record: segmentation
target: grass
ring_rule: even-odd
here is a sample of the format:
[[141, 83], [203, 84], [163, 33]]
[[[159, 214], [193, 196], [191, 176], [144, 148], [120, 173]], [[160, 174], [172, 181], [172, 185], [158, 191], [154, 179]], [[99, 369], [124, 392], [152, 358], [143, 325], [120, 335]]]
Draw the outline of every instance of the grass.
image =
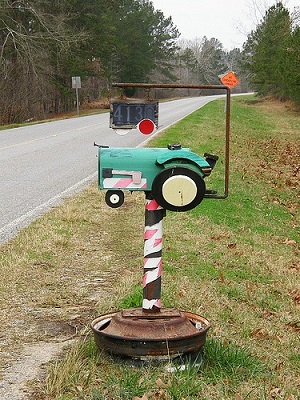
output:
[[[34, 399], [60, 400], [83, 399], [88, 400], [133, 399], [138, 400], [201, 399], [256, 400], [279, 399], [294, 400], [300, 398], [299, 315], [300, 288], [299, 283], [299, 147], [300, 116], [279, 103], [269, 100], [258, 101], [252, 96], [233, 99], [231, 144], [230, 193], [228, 200], [205, 200], [194, 210], [179, 214], [168, 212], [164, 222], [162, 305], [198, 313], [209, 319], [212, 325], [204, 349], [204, 356], [190, 362], [184, 371], [177, 365], [172, 365], [172, 372], [161, 365], [132, 365], [98, 350], [87, 325], [97, 315], [121, 308], [140, 307], [142, 295], [141, 285], [143, 256], [144, 195], [126, 193], [124, 205], [118, 210], [110, 209], [105, 205], [104, 196], [94, 185], [39, 219], [8, 244], [1, 246], [1, 273], [3, 278], [1, 286], [1, 308], [5, 310], [2, 324], [3, 332], [9, 330], [10, 335], [2, 349], [5, 354], [37, 339], [39, 333], [42, 340], [51, 340], [51, 332], [41, 335], [41, 322], [66, 323], [75, 327], [79, 340], [59, 359], [49, 366], [45, 385], [36, 386]], [[179, 141], [199, 154], [210, 151], [221, 156], [206, 186], [222, 191], [223, 160], [224, 101], [214, 101], [148, 143], [152, 147], [165, 147], [168, 143]], [[11, 323], [18, 317], [18, 324]]]
[[[134, 367], [130, 364], [115, 358], [111, 359], [107, 354], [102, 353], [100, 357], [94, 343], [90, 340], [72, 348], [63, 361], [53, 364], [47, 383], [47, 392], [53, 392], [58, 387], [65, 387], [64, 394], [58, 398], [65, 399], [77, 398], [82, 399], [118, 399], [122, 400], [137, 399], [196, 399], [202, 395], [209, 394], [213, 397], [200, 397], [201, 398], [214, 398], [215, 388], [220, 388], [227, 395], [234, 394], [237, 386], [241, 386], [246, 379], [259, 376], [267, 378], [266, 368], [262, 362], [251, 355], [249, 350], [227, 343], [225, 344], [215, 338], [206, 342], [205, 358], [199, 358], [199, 360], [190, 360], [185, 369], [178, 365], [173, 366], [172, 371], [162, 366], [143, 365]], [[90, 388], [87, 394], [86, 387]]]

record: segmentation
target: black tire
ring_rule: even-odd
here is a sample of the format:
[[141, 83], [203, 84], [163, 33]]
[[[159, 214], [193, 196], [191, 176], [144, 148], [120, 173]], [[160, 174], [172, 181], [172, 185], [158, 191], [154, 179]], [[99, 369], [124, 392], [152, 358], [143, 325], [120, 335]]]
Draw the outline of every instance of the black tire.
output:
[[[194, 208], [200, 204], [203, 199], [205, 194], [206, 186], [204, 181], [202, 177], [195, 171], [189, 168], [185, 167], [169, 167], [160, 172], [155, 178], [152, 185], [152, 195], [159, 205], [167, 210], [181, 212], [190, 210]], [[193, 182], [194, 187], [193, 190], [195, 193], [189, 202], [182, 205], [173, 204], [164, 197], [163, 192], [163, 187], [171, 178], [181, 176], [183, 181], [186, 179], [187, 182]], [[180, 193], [180, 186], [178, 189], [178, 193]]]
[[124, 195], [123, 191], [119, 190], [109, 190], [106, 192], [105, 199], [106, 203], [109, 207], [113, 208], [117, 208], [121, 206], [124, 202]]

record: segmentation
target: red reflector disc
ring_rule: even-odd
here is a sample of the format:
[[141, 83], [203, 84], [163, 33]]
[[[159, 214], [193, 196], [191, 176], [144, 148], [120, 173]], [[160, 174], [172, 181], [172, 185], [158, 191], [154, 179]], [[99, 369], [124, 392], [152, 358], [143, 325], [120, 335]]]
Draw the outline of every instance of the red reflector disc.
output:
[[155, 130], [155, 125], [153, 121], [149, 119], [144, 119], [140, 121], [137, 127], [140, 132], [145, 135], [147, 135], [152, 134]]

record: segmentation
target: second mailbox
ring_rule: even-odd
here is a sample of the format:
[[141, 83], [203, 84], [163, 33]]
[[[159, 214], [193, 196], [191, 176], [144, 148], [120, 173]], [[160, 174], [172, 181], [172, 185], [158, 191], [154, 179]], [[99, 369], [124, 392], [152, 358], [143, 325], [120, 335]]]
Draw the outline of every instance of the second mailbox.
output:
[[105, 198], [108, 205], [114, 208], [121, 206], [124, 200], [124, 190], [150, 192], [159, 205], [168, 210], [173, 211], [186, 211], [198, 206], [204, 197], [206, 189], [204, 178], [210, 174], [218, 157], [206, 154], [204, 158], [192, 152], [187, 148], [182, 148], [180, 144], [168, 145], [168, 148], [113, 148], [99, 147], [99, 169], [98, 174], [99, 184], [99, 188], [107, 190]]

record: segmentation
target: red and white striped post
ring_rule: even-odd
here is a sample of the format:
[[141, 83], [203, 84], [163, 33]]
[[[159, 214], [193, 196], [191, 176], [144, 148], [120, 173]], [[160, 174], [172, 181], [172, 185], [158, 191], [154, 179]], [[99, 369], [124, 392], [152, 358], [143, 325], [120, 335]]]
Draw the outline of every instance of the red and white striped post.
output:
[[160, 206], [152, 197], [151, 194], [146, 194], [145, 209], [145, 220], [144, 243], [144, 265], [143, 288], [143, 300], [142, 309], [146, 312], [160, 312], [161, 306], [161, 286], [162, 264], [162, 238], [163, 218], [165, 215], [165, 209]]

